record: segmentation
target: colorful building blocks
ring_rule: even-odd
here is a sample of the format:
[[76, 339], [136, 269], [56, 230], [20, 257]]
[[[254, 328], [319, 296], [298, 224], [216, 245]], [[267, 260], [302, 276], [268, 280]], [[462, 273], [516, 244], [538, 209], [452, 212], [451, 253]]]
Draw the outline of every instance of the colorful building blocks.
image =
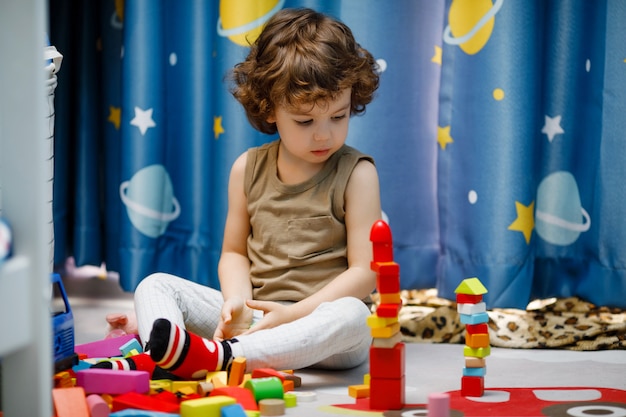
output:
[[373, 410], [399, 410], [404, 406], [405, 398], [405, 347], [401, 337], [400, 326], [398, 318], [402, 303], [400, 292], [399, 265], [393, 261], [393, 248], [391, 231], [387, 223], [381, 220], [373, 225], [369, 236], [373, 247], [373, 259], [371, 263], [371, 268], [376, 274], [377, 291], [379, 296], [379, 303], [374, 314], [368, 317], [366, 322], [370, 330], [373, 340], [370, 350], [370, 373], [365, 384], [349, 386], [349, 395], [358, 400], [369, 397], [369, 408]]
[[485, 359], [490, 353], [488, 326], [489, 317], [486, 311], [486, 305], [483, 301], [483, 294], [487, 293], [487, 290], [478, 278], [469, 278], [462, 281], [455, 291], [458, 311], [461, 323], [466, 325], [464, 353], [465, 363], [461, 384], [461, 395], [469, 397], [481, 397], [484, 393], [484, 377], [486, 373]]

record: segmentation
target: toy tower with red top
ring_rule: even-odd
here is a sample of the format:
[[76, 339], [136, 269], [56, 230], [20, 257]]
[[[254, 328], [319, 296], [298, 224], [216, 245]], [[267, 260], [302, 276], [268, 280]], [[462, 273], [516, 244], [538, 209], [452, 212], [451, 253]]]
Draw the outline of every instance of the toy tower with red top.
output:
[[393, 259], [392, 237], [390, 228], [386, 222], [379, 220], [372, 226], [370, 237], [373, 247], [373, 260], [370, 268], [377, 273], [377, 290], [380, 301], [375, 313], [368, 317], [367, 323], [371, 330], [373, 340], [370, 350], [370, 409], [377, 410], [398, 410], [403, 408], [405, 401], [405, 346], [402, 341], [398, 316], [402, 305], [400, 292], [399, 266]]
[[484, 395], [484, 377], [486, 373], [485, 359], [490, 353], [490, 345], [488, 327], [489, 316], [486, 311], [486, 306], [482, 295], [488, 292], [478, 278], [469, 278], [462, 281], [455, 291], [456, 295], [457, 309], [462, 324], [466, 326], [464, 354], [465, 358], [465, 366], [463, 370], [461, 389], [461, 396], [478, 397]]

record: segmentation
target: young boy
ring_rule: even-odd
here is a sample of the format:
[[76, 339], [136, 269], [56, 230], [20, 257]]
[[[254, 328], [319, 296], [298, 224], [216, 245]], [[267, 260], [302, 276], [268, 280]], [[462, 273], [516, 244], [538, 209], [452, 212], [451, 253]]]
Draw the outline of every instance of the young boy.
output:
[[[349, 27], [337, 20], [309, 9], [282, 9], [270, 19], [244, 61], [234, 66], [232, 95], [243, 105], [251, 125], [263, 133], [278, 133], [280, 139], [243, 153], [232, 165], [228, 189], [228, 210], [218, 271], [221, 291], [161, 272], [145, 278], [135, 291], [135, 308], [140, 339], [148, 342], [146, 353], [125, 360], [102, 363], [96, 366], [153, 370], [156, 365], [181, 378], [202, 378], [210, 371], [227, 369], [233, 357], [245, 357], [248, 370], [269, 366], [278, 369], [298, 369], [310, 366], [338, 369], [352, 368], [367, 360], [371, 337], [365, 320], [370, 313], [369, 296], [375, 287], [375, 275], [370, 269], [372, 251], [368, 232], [381, 215], [378, 176], [372, 159], [345, 144], [350, 117], [364, 112], [379, 84], [374, 57], [356, 42]], [[132, 328], [126, 317], [109, 317], [112, 327]]]

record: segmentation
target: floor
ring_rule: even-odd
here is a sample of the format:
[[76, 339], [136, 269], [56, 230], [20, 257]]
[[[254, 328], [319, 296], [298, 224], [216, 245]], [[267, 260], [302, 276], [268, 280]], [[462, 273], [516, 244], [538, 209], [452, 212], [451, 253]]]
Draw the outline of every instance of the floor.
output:
[[[453, 392], [452, 409], [463, 409], [463, 413], [450, 416], [493, 415], [543, 415], [538, 411], [551, 404], [557, 404], [555, 395], [580, 404], [582, 400], [598, 401], [594, 411], [586, 405], [579, 405], [575, 413], [563, 414], [585, 416], [597, 415], [610, 416], [626, 416], [626, 351], [579, 352], [556, 350], [522, 350], [493, 348], [487, 360], [488, 373], [485, 378], [485, 396], [479, 399], [454, 398], [460, 387], [463, 364], [463, 346], [451, 344], [427, 344], [407, 343], [406, 348], [406, 367], [405, 404], [427, 404], [429, 394], [439, 392]], [[100, 340], [105, 336], [106, 322], [104, 318], [107, 313], [132, 311], [132, 294], [123, 292], [120, 288], [117, 276], [98, 268], [92, 269], [76, 271], [63, 279], [75, 317], [76, 345]], [[323, 372], [312, 370], [295, 371], [302, 379], [301, 391], [314, 394], [316, 398], [314, 402], [300, 403], [297, 408], [287, 410], [287, 415], [309, 416], [338, 415], [386, 416], [425, 415], [416, 408], [405, 408], [404, 412], [374, 413], [370, 411], [348, 410], [356, 401], [348, 395], [348, 386], [361, 384], [369, 368], [367, 363], [346, 372]], [[481, 405], [480, 412], [471, 411], [472, 403]], [[483, 406], [487, 403], [491, 403], [489, 410]], [[511, 406], [516, 412], [511, 414]], [[343, 408], [335, 406], [344, 404]]]

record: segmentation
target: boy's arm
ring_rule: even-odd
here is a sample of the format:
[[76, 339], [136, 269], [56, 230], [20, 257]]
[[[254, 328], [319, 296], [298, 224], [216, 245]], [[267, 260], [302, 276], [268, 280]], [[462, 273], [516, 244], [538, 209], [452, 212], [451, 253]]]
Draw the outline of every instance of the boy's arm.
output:
[[310, 314], [321, 302], [330, 301], [347, 296], [365, 299], [376, 287], [376, 275], [371, 269], [370, 263], [372, 259], [372, 246], [370, 240], [370, 233], [372, 225], [381, 218], [381, 209], [378, 174], [374, 165], [368, 161], [360, 161], [352, 172], [345, 194], [345, 218], [347, 233], [347, 247], [348, 269], [339, 275], [316, 293], [288, 307], [276, 305], [276, 303], [256, 301], [249, 302], [248, 306], [269, 312], [274, 311], [276, 317], [272, 320], [266, 315], [265, 323], [259, 322], [252, 330], [274, 326], [300, 318]]
[[225, 302], [220, 323], [215, 338], [228, 338], [248, 328], [252, 319], [252, 313], [249, 308], [245, 306], [245, 300], [252, 298], [252, 290], [250, 278], [250, 263], [247, 253], [247, 239], [250, 229], [249, 217], [247, 210], [246, 197], [243, 190], [243, 181], [247, 156], [247, 152], [237, 158], [231, 169], [228, 187], [228, 209], [224, 233], [221, 256], [218, 265], [218, 275], [222, 294]]

